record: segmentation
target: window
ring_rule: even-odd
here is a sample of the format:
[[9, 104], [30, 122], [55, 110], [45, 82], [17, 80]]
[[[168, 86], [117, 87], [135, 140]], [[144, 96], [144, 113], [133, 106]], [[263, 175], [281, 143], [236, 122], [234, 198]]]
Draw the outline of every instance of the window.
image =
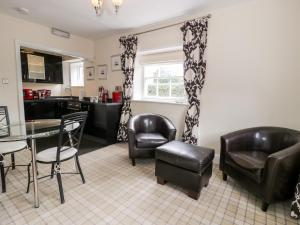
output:
[[143, 89], [143, 99], [150, 99], [166, 101], [176, 101], [181, 102], [185, 101], [185, 95], [183, 73], [183, 62], [173, 62], [171, 63], [165, 63], [147, 64], [143, 65], [144, 82]]
[[80, 87], [84, 86], [84, 75], [83, 66], [83, 62], [72, 62], [74, 63], [70, 63], [70, 74], [71, 86], [76, 87]]

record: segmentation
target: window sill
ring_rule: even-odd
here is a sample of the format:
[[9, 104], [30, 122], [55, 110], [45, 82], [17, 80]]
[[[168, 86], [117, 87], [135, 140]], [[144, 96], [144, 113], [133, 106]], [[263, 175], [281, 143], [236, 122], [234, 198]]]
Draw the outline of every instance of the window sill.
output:
[[189, 104], [185, 102], [166, 101], [152, 100], [148, 100], [142, 99], [144, 100], [132, 100], [132, 102], [143, 103], [153, 103], [164, 104], [179, 105], [187, 106]]

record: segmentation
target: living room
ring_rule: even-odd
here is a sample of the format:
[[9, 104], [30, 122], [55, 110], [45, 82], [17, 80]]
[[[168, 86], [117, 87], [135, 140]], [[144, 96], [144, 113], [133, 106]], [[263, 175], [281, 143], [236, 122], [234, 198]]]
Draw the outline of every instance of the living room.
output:
[[[12, 133], [15, 124], [29, 123], [36, 127], [34, 120], [47, 119], [60, 121], [66, 109], [71, 109], [70, 102], [79, 102], [81, 108], [70, 112], [89, 111], [85, 127], [74, 125], [76, 129], [84, 129], [82, 148], [88, 150], [81, 154], [79, 146], [75, 159], [79, 156], [81, 172], [71, 159], [61, 163], [61, 170], [67, 172], [74, 170], [81, 175], [62, 175], [63, 192], [57, 179], [38, 179], [51, 171], [50, 177], [60, 174], [60, 170], [43, 163], [32, 164], [44, 149], [37, 139], [27, 133], [23, 141], [27, 141], [26, 149], [15, 153], [16, 169], [9, 165], [14, 162], [1, 146], [13, 138], [4, 137], [0, 143], [0, 153], [5, 169], [6, 192], [0, 194], [0, 224], [226, 224], [298, 224], [299, 207], [294, 206], [299, 169], [296, 162], [300, 158], [297, 141], [300, 124], [298, 120], [299, 105], [297, 100], [299, 77], [300, 40], [299, 20], [300, 2], [296, 0], [254, 0], [152, 1], [132, 0], [114, 1], [83, 1], [37, 2], [32, 0], [18, 1], [3, 0], [0, 4], [0, 25], [2, 29], [0, 45], [0, 105], [7, 107]], [[24, 82], [20, 55], [22, 47], [61, 57], [73, 57], [81, 60], [83, 67], [81, 74], [72, 75], [68, 84], [39, 83], [37, 78]], [[168, 135], [168, 142], [151, 149], [149, 154], [135, 146], [136, 133], [143, 126], [148, 130], [154, 129], [151, 124], [162, 120], [166, 119], [166, 126], [177, 132]], [[38, 104], [54, 101], [57, 113], [52, 117], [30, 116], [25, 103]], [[38, 99], [24, 99], [24, 87], [31, 90], [46, 89], [52, 90], [52, 96], [45, 98], [42, 91]], [[191, 192], [185, 186], [194, 178], [188, 179], [192, 172], [197, 172], [197, 191]], [[57, 146], [57, 132], [53, 137], [41, 139], [48, 145]], [[245, 143], [240, 143], [234, 135], [246, 136], [252, 132]], [[275, 156], [280, 160], [288, 155], [288, 159], [281, 166], [280, 161], [267, 160]], [[100, 144], [104, 147], [91, 148], [88, 139]], [[189, 60], [198, 58], [196, 69], [192, 67]], [[233, 148], [243, 148], [227, 153], [232, 138]], [[123, 99], [113, 99], [121, 89]], [[71, 85], [76, 76], [82, 85]], [[252, 155], [238, 152], [249, 150], [255, 151]], [[62, 92], [57, 92], [58, 85], [62, 85]], [[278, 179], [268, 180], [267, 174]], [[253, 174], [245, 181], [249, 171]], [[45, 114], [52, 106], [44, 109]], [[278, 150], [286, 150], [287, 155]], [[237, 165], [245, 167], [239, 170]], [[27, 185], [31, 189], [26, 193]]]

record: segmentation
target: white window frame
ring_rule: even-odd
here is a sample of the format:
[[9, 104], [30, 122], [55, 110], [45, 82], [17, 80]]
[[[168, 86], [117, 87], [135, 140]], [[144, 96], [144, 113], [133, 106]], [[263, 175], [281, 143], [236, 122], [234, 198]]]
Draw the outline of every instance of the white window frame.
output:
[[[82, 61], [78, 61], [76, 62], [70, 62], [69, 65], [69, 70], [70, 86], [73, 87], [84, 87], [85, 80], [84, 73], [85, 73], [84, 68], [84, 62]], [[82, 64], [83, 77], [83, 81], [82, 85], [73, 85], [72, 82], [71, 66], [73, 64], [77, 64], [80, 63]]]
[[[145, 66], [154, 65], [165, 65], [182, 64], [182, 66], [184, 62], [179, 60], [175, 60], [177, 61], [170, 61], [151, 63], [145, 63], [140, 66], [142, 66], [141, 70], [142, 74], [142, 93], [141, 100], [148, 101], [158, 102], [173, 103], [178, 103], [183, 104], [187, 103], [187, 102], [186, 92], [184, 88], [184, 96], [182, 97], [174, 97], [168, 96], [170, 97], [151, 96], [146, 96], [145, 93], [145, 80], [147, 79], [145, 76]], [[169, 83], [170, 87], [170, 93], [171, 91], [171, 82]], [[182, 74], [182, 79], [184, 75], [185, 74]], [[151, 77], [148, 77], [148, 79], [150, 78], [151, 80]]]

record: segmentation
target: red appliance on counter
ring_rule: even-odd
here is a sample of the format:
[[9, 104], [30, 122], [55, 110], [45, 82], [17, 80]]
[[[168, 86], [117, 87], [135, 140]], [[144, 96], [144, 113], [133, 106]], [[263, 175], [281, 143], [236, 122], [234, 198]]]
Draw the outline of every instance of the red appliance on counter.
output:
[[51, 90], [42, 89], [40, 90], [34, 91], [36, 90], [28, 89], [23, 89], [23, 94], [24, 100], [42, 99], [43, 99], [47, 97], [50, 97], [51, 95]]
[[32, 100], [33, 98], [33, 90], [31, 89], [23, 89], [23, 96], [24, 100]]
[[120, 91], [116, 91], [112, 93], [112, 102], [117, 103], [121, 103], [122, 101], [122, 92]]

